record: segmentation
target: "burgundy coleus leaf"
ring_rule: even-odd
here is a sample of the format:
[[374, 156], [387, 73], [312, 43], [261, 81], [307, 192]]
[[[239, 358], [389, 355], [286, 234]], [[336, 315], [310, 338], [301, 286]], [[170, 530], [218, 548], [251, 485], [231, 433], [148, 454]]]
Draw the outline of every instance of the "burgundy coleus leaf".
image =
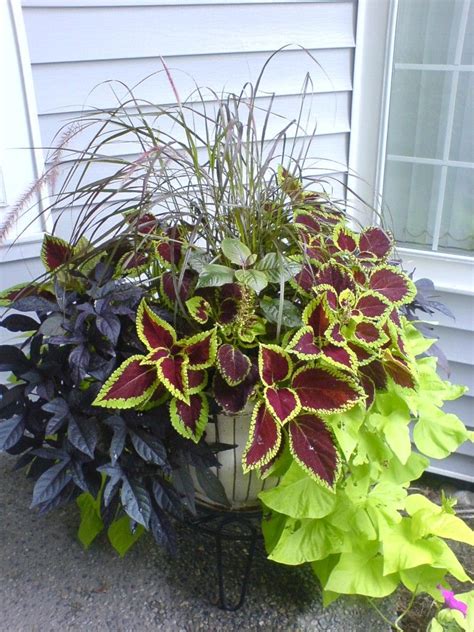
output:
[[416, 288], [411, 280], [404, 274], [395, 268], [387, 266], [388, 267], [378, 268], [372, 272], [369, 283], [370, 289], [377, 292], [389, 300], [396, 306], [406, 303], [412, 300], [416, 294]]
[[286, 380], [289, 378], [292, 368], [292, 362], [287, 352], [277, 345], [267, 345], [259, 344], [259, 359], [258, 357], [259, 372], [263, 383], [270, 386]]
[[333, 288], [336, 293], [340, 294], [343, 290], [348, 289], [354, 292], [355, 285], [350, 273], [349, 270], [338, 264], [329, 263], [322, 266], [317, 276], [315, 285], [322, 285], [329, 288]]
[[354, 307], [354, 311], [362, 314], [365, 318], [376, 319], [384, 317], [390, 308], [390, 304], [387, 299], [379, 295], [366, 292], [359, 296]]
[[305, 263], [298, 274], [294, 277], [293, 282], [296, 286], [308, 294], [310, 293], [312, 288], [316, 283], [316, 279], [318, 268], [314, 265], [309, 263]]
[[242, 462], [244, 473], [263, 466], [270, 461], [277, 452], [280, 446], [281, 440], [281, 430], [279, 425], [274, 419], [263, 402], [258, 402], [255, 406], [252, 417], [248, 441], [242, 457]]
[[198, 443], [203, 433], [208, 422], [209, 414], [209, 406], [207, 398], [204, 393], [198, 393], [190, 396], [188, 403], [182, 401], [173, 397], [170, 403], [170, 418], [173, 426], [177, 432], [186, 438], [191, 439], [196, 443]]
[[347, 346], [354, 354], [357, 360], [358, 366], [364, 365], [371, 361], [374, 355], [374, 351], [366, 347], [362, 347], [356, 344], [352, 341], [347, 342]]
[[302, 319], [304, 323], [312, 328], [315, 337], [323, 339], [326, 335], [326, 333], [331, 323], [329, 313], [329, 309], [325, 304], [323, 296], [322, 294], [309, 303], [303, 311]]
[[305, 326], [297, 331], [290, 342], [288, 346], [289, 351], [303, 359], [311, 359], [320, 355], [321, 351], [320, 346], [316, 343], [313, 331], [311, 327]]
[[398, 329], [402, 329], [402, 325], [398, 311], [396, 309], [392, 309], [389, 316], [390, 319]]
[[213, 364], [216, 356], [217, 339], [215, 329], [203, 332], [183, 340], [178, 343], [182, 348], [185, 355], [189, 363], [189, 368], [194, 369], [202, 369], [207, 368]]
[[321, 359], [325, 360], [331, 364], [336, 365], [336, 368], [340, 368], [344, 369], [353, 370], [357, 364], [355, 354], [351, 353], [345, 346], [331, 344], [327, 344], [321, 347]]
[[349, 230], [342, 225], [338, 225], [334, 231], [333, 240], [338, 249], [344, 252], [352, 253], [356, 250], [357, 246], [357, 240], [355, 235]]
[[155, 366], [146, 365], [142, 363], [144, 357], [140, 355], [135, 355], [124, 361], [119, 368], [115, 370], [102, 387], [93, 403], [98, 406], [114, 408], [132, 408], [144, 402], [152, 395], [158, 384], [157, 370]]
[[250, 358], [237, 348], [230, 344], [222, 344], [217, 351], [217, 368], [224, 379], [231, 387], [239, 384], [246, 378], [250, 371], [251, 367], [251, 363]]
[[181, 257], [183, 245], [179, 229], [178, 227], [173, 227], [166, 230], [164, 239], [156, 244], [156, 249], [157, 255], [165, 264], [176, 265], [179, 263]]
[[282, 424], [286, 423], [295, 417], [301, 409], [301, 405], [298, 397], [292, 389], [283, 387], [265, 387], [264, 396], [268, 410], [269, 410], [276, 420]]
[[138, 337], [150, 351], [161, 349], [170, 350], [176, 342], [176, 335], [173, 327], [153, 312], [144, 299], [140, 303], [137, 313], [136, 324]]
[[367, 276], [365, 272], [360, 268], [354, 268], [352, 272], [354, 280], [361, 286], [365, 286], [367, 282]]
[[294, 212], [294, 223], [302, 227], [306, 230], [313, 233], [320, 234], [321, 230], [321, 225], [317, 218], [311, 214], [304, 211], [298, 210]]
[[22, 283], [6, 289], [0, 292], [0, 306], [7, 306], [12, 302], [32, 296], [44, 298], [49, 301], [54, 302], [56, 299], [53, 293], [42, 286], [34, 283]]
[[354, 380], [334, 369], [315, 367], [309, 368], [303, 367], [293, 375], [292, 387], [298, 396], [303, 409], [320, 414], [327, 414], [347, 410], [363, 399], [363, 392]]
[[159, 379], [172, 395], [182, 401], [189, 403], [189, 391], [188, 368], [187, 360], [180, 355], [164, 357], [158, 362], [157, 367]]
[[[186, 269], [181, 281], [181, 285], [179, 285], [179, 275], [168, 271], [162, 274], [160, 281], [161, 293], [168, 305], [173, 306], [176, 304], [178, 295], [180, 300], [184, 303], [190, 298], [196, 284], [197, 278], [197, 273], [192, 270]], [[178, 284], [179, 286], [179, 292], [177, 292]]]
[[369, 378], [374, 384], [377, 390], [384, 390], [387, 385], [387, 375], [385, 371], [384, 366], [381, 361], [376, 359], [360, 368], [360, 371], [362, 375]]
[[74, 250], [70, 244], [64, 240], [52, 235], [45, 235], [42, 245], [41, 252], [41, 259], [46, 269], [50, 272], [55, 270], [68, 262], [72, 258]]
[[190, 395], [199, 392], [204, 389], [207, 384], [208, 378], [207, 371], [201, 369], [199, 370], [193, 370], [188, 368], [187, 372], [188, 382], [188, 392]]
[[326, 337], [329, 341], [335, 343], [333, 344], [339, 345], [344, 344], [346, 341], [341, 331], [341, 327], [339, 323], [334, 323], [330, 327], [326, 333]]
[[208, 301], [204, 298], [200, 296], [194, 296], [186, 301], [186, 305], [190, 314], [197, 322], [201, 324], [205, 324], [208, 322], [211, 312], [211, 307]]
[[213, 395], [215, 400], [225, 414], [236, 414], [242, 411], [247, 404], [250, 396], [258, 380], [258, 370], [256, 366], [252, 364], [251, 370], [243, 382], [235, 386], [229, 386], [218, 372], [215, 373], [213, 381]]
[[131, 226], [133, 226], [139, 233], [144, 234], [149, 234], [153, 232], [157, 228], [158, 224], [158, 219], [154, 214], [145, 212], [144, 214], [137, 210], [133, 210], [126, 213], [124, 213], [125, 218]]
[[156, 386], [150, 396], [145, 403], [140, 406], [140, 410], [149, 410], [156, 407], [160, 405], [168, 399], [169, 393], [162, 383], [158, 382]]
[[313, 479], [334, 489], [339, 470], [340, 461], [333, 437], [323, 421], [316, 414], [302, 413], [292, 420], [288, 427], [289, 431], [289, 443], [291, 452], [298, 463]]
[[319, 243], [315, 241], [310, 241], [304, 248], [305, 257], [309, 259], [311, 262], [326, 263], [329, 257], [327, 250]]
[[415, 377], [409, 365], [402, 359], [394, 357], [389, 351], [385, 351], [384, 356], [383, 366], [387, 374], [399, 385], [406, 388], [414, 389], [416, 385]]
[[359, 239], [359, 247], [361, 256], [368, 254], [374, 256], [379, 259], [383, 259], [389, 256], [393, 248], [394, 243], [392, 237], [380, 227], [369, 227], [362, 232]]
[[387, 337], [381, 329], [371, 322], [362, 321], [357, 324], [354, 330], [354, 336], [356, 340], [370, 346], [378, 346], [387, 340]]
[[363, 388], [366, 395], [365, 405], [368, 410], [371, 407], [374, 401], [375, 397], [375, 385], [373, 381], [368, 377], [362, 374], [360, 377], [361, 384]]
[[217, 302], [217, 319], [220, 324], [224, 325], [229, 324], [234, 321], [238, 313], [239, 307], [239, 303], [242, 297], [242, 292], [240, 286], [235, 283], [228, 283], [230, 284], [225, 284], [216, 290]]
[[148, 264], [148, 253], [144, 252], [125, 252], [120, 258], [117, 264], [117, 276], [124, 274], [130, 275], [134, 273], [138, 273], [144, 270]]

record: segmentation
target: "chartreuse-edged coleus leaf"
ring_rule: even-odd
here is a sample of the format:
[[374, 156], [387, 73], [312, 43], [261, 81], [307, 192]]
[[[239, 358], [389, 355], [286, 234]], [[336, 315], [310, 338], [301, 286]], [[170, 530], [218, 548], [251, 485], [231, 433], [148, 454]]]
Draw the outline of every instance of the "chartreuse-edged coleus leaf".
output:
[[230, 344], [222, 344], [218, 349], [216, 358], [217, 366], [219, 372], [229, 386], [235, 386], [241, 383], [249, 374], [251, 367], [251, 359], [236, 347]]
[[260, 344], [258, 361], [260, 378], [264, 386], [264, 397], [265, 403], [271, 415], [281, 424], [285, 424], [295, 417], [301, 409], [301, 404], [297, 395], [293, 389], [285, 384], [289, 379], [293, 369], [292, 361], [288, 353], [283, 349], [276, 345], [266, 345]]
[[289, 351], [294, 354], [300, 359], [307, 360], [321, 359], [335, 367], [353, 371], [357, 365], [357, 359], [353, 351], [348, 347], [339, 327], [335, 329], [336, 323], [324, 295], [320, 294], [307, 305], [302, 316], [304, 326], [296, 332], [288, 346]]
[[260, 401], [255, 406], [252, 415], [249, 436], [242, 458], [242, 464], [244, 473], [265, 466], [277, 453], [281, 443], [281, 429], [279, 424], [273, 417], [267, 408], [264, 402]]
[[289, 442], [290, 450], [297, 463], [314, 479], [333, 490], [337, 479], [341, 463], [334, 439], [330, 431], [322, 419], [313, 413], [301, 413], [288, 425]]
[[204, 393], [200, 392], [189, 396], [189, 404], [174, 397], [170, 403], [170, 416], [172, 424], [176, 431], [184, 437], [192, 440], [197, 443], [201, 437], [208, 421], [209, 409], [208, 399]]
[[68, 262], [72, 257], [74, 253], [74, 249], [73, 246], [64, 240], [58, 237], [46, 234], [43, 240], [41, 251], [41, 259], [43, 264], [48, 272], [52, 272]]
[[137, 311], [137, 334], [150, 352], [142, 360], [143, 364], [156, 366], [159, 378], [162, 383], [174, 397], [190, 405], [190, 385], [189, 372], [208, 368], [214, 363], [217, 343], [215, 330], [209, 330], [188, 338], [178, 340], [174, 328], [154, 313], [143, 299]]
[[363, 257], [367, 256], [370, 258], [381, 259], [383, 260], [388, 258], [392, 251], [394, 246], [394, 241], [391, 234], [379, 227], [368, 227], [359, 235], [359, 244], [360, 256]]
[[210, 305], [207, 300], [202, 297], [198, 296], [194, 296], [186, 301], [186, 306], [192, 318], [201, 324], [206, 324], [210, 318], [212, 310]]
[[350, 230], [342, 223], [337, 225], [334, 229], [333, 234], [333, 241], [336, 247], [341, 251], [345, 253], [351, 253], [355, 252], [358, 246], [358, 236]]
[[365, 393], [359, 384], [346, 374], [329, 367], [303, 366], [295, 371], [291, 381], [291, 386], [299, 398], [302, 408], [306, 411], [324, 415], [348, 410], [358, 403], [365, 399]]
[[416, 295], [417, 290], [415, 284], [405, 274], [395, 267], [387, 265], [375, 268], [371, 273], [369, 281], [369, 289], [384, 297], [390, 301], [393, 307], [398, 307], [412, 301]]
[[125, 361], [119, 368], [115, 370], [102, 387], [94, 402], [94, 405], [109, 408], [119, 408], [123, 409], [136, 407], [145, 402], [149, 399], [158, 386], [158, 378], [156, 366], [142, 365], [143, 355], [134, 355]]

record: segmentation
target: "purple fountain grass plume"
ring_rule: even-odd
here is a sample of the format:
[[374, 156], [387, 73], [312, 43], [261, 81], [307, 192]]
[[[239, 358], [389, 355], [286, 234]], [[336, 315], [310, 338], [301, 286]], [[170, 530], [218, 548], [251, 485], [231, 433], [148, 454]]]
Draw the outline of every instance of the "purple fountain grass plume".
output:
[[84, 129], [85, 125], [78, 122], [74, 122], [68, 126], [60, 137], [57, 145], [51, 155], [49, 167], [34, 181], [30, 185], [17, 201], [8, 210], [0, 223], [0, 244], [2, 244], [8, 236], [28, 204], [36, 194], [39, 194], [44, 186], [48, 185], [54, 188], [57, 178], [61, 162], [63, 152], [74, 136]]

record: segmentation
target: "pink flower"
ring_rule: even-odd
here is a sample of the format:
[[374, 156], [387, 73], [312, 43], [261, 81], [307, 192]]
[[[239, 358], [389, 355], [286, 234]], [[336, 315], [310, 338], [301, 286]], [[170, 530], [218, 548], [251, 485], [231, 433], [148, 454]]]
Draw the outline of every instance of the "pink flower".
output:
[[448, 608], [452, 609], [456, 609], [462, 613], [465, 618], [467, 614], [467, 605], [464, 603], [456, 599], [453, 592], [445, 589], [440, 585], [436, 586], [440, 591], [444, 599], [445, 604]]

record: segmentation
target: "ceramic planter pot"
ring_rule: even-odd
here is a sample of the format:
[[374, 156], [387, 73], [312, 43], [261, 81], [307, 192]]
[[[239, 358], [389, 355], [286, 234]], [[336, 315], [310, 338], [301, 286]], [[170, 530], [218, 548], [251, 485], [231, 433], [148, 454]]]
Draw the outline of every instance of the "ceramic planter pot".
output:
[[216, 442], [235, 445], [234, 448], [218, 453], [218, 457], [221, 467], [212, 469], [222, 484], [231, 507], [221, 505], [210, 499], [196, 481], [196, 498], [200, 503], [220, 509], [233, 510], [254, 510], [259, 507], [258, 494], [264, 489], [268, 489], [277, 485], [280, 480], [273, 477], [261, 480], [255, 470], [245, 475], [242, 468], [242, 457], [247, 441], [253, 407], [253, 402], [241, 412], [234, 415], [221, 414], [214, 416], [215, 423], [210, 422], [206, 429], [206, 441], [210, 443]]

